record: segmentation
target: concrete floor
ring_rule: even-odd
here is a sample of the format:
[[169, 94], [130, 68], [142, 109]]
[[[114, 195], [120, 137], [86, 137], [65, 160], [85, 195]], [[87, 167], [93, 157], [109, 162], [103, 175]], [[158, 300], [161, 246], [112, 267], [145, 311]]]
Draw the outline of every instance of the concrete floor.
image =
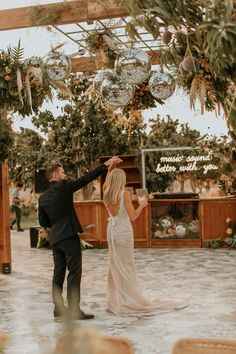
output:
[[[136, 353], [141, 354], [157, 353], [170, 354], [174, 343], [178, 339], [185, 337], [216, 338], [229, 338], [234, 339], [236, 335], [236, 251], [223, 249], [218, 250], [204, 249], [135, 249], [135, 255], [136, 263], [143, 292], [149, 299], [170, 297], [188, 300], [189, 306], [183, 310], [156, 313], [150, 316], [140, 317], [117, 317], [106, 312], [106, 304], [105, 299], [106, 293], [107, 249], [93, 249], [83, 251], [82, 308], [95, 314], [95, 319], [81, 322], [80, 326], [93, 327], [105, 334], [123, 336], [128, 337], [135, 345]], [[55, 321], [52, 315], [53, 307], [51, 301], [52, 256], [50, 250], [30, 248], [29, 231], [19, 233], [12, 231], [12, 246], [13, 272], [9, 275], [0, 274], [0, 331], [10, 334], [11, 340], [6, 349], [6, 354], [25, 354], [48, 353], [54, 345], [58, 336], [64, 331], [62, 323]]]

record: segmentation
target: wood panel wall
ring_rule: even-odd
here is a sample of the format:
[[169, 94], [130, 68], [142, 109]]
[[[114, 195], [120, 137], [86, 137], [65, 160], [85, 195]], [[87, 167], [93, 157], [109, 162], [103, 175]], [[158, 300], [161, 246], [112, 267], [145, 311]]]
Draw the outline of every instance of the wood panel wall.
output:
[[[176, 248], [201, 247], [204, 240], [208, 240], [227, 237], [226, 232], [227, 227], [226, 222], [227, 217], [229, 217], [233, 220], [236, 220], [236, 198], [221, 198], [215, 199], [198, 200], [193, 202], [198, 204], [199, 212], [200, 232], [199, 239], [181, 239], [163, 240], [152, 239], [151, 230], [151, 207], [152, 201], [150, 202], [148, 207], [144, 209], [139, 218], [133, 223], [134, 235], [134, 245], [137, 249], [139, 247]], [[108, 214], [106, 209], [102, 201], [82, 201], [80, 202], [75, 202], [76, 211], [79, 216], [82, 225], [92, 224], [96, 225], [85, 232], [82, 238], [99, 247], [107, 247], [106, 233]], [[154, 201], [161, 207], [164, 201]], [[134, 201], [133, 203], [135, 208], [137, 208], [138, 203]], [[185, 199], [182, 199], [183, 203], [187, 203]]]
[[[102, 201], [83, 201], [79, 202], [74, 203], [76, 211], [82, 225], [82, 226], [92, 224], [96, 225], [95, 226], [85, 231], [81, 238], [98, 247], [107, 247], [107, 243], [106, 232], [108, 220], [108, 213]], [[134, 247], [149, 247], [150, 244], [149, 215], [148, 207], [143, 210], [143, 211], [139, 218], [133, 223], [134, 233]], [[137, 208], [137, 202], [134, 202], [134, 207]]]
[[222, 199], [218, 199], [206, 200], [200, 200], [200, 211], [201, 229], [202, 241], [206, 240], [210, 240], [218, 238], [224, 238], [228, 235], [226, 233], [227, 227], [226, 220], [228, 216], [234, 221], [236, 221], [236, 198], [226, 198]]

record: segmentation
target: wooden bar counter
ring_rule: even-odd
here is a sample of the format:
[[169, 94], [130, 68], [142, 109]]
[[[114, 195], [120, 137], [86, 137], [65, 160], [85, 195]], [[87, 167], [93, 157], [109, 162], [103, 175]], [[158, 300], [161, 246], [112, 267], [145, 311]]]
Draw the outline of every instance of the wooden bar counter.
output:
[[[221, 198], [197, 199], [157, 199], [149, 200], [149, 205], [143, 211], [138, 219], [133, 223], [134, 231], [134, 244], [136, 248], [147, 247], [156, 247], [163, 248], [176, 247], [180, 248], [187, 247], [202, 247], [204, 240], [212, 240], [218, 238], [223, 238], [227, 236], [226, 231], [227, 227], [226, 220], [229, 216], [233, 221], [236, 220], [236, 197], [219, 197]], [[74, 203], [82, 225], [85, 230], [82, 238], [97, 247], [107, 247], [106, 233], [108, 214], [106, 208], [101, 200], [96, 200], [92, 201], [80, 201]], [[134, 208], [138, 206], [137, 202], [133, 200]], [[168, 228], [165, 224], [169, 222], [172, 226]], [[163, 227], [159, 226], [163, 223]]]
[[[76, 211], [79, 216], [80, 221], [85, 231], [82, 238], [95, 246], [100, 247], [107, 247], [107, 241], [106, 232], [108, 220], [109, 215], [104, 205], [103, 201], [97, 200], [95, 201], [82, 201], [74, 203]], [[138, 248], [145, 247], [150, 247], [149, 212], [147, 206], [143, 211], [139, 218], [133, 223], [134, 233], [134, 246]], [[138, 203], [134, 201], [133, 203], [135, 208], [138, 208]]]

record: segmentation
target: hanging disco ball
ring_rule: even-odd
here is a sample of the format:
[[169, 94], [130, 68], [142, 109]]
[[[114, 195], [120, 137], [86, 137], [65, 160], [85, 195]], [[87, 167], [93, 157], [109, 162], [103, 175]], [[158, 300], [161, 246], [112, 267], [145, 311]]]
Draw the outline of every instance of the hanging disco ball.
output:
[[104, 80], [107, 79], [111, 78], [113, 74], [111, 70], [103, 70], [105, 71], [101, 71], [97, 73], [93, 81], [94, 87], [97, 93], [100, 93], [101, 90], [101, 86]]
[[149, 88], [151, 93], [155, 98], [163, 100], [168, 98], [169, 97], [174, 93], [175, 87], [175, 81], [173, 77], [169, 73], [163, 72], [155, 72], [151, 77], [149, 80]]
[[69, 57], [64, 54], [65, 53], [52, 51], [48, 55], [45, 60], [45, 70], [49, 78], [49, 79], [58, 81], [59, 80], [64, 80], [69, 76], [71, 69], [71, 63]]
[[183, 222], [180, 222], [176, 224], [174, 228], [174, 232], [176, 237], [180, 238], [184, 238], [187, 234], [188, 232], [188, 228], [187, 224]]
[[119, 107], [127, 105], [133, 97], [134, 93], [134, 86], [121, 80], [117, 77], [114, 75], [108, 79], [105, 79], [102, 84], [101, 87], [101, 94], [103, 98], [109, 105]]
[[137, 49], [130, 49], [122, 52], [121, 56], [117, 59], [116, 66], [117, 74], [126, 82], [132, 84], [137, 84], [142, 82], [146, 80], [150, 73], [151, 67], [151, 63], [149, 55], [144, 51]]

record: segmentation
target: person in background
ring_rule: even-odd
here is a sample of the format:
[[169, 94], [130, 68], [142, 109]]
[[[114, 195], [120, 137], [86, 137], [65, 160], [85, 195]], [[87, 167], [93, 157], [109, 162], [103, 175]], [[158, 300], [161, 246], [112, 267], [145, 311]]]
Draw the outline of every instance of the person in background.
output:
[[20, 232], [24, 231], [21, 227], [21, 210], [22, 202], [24, 202], [24, 198], [20, 198], [20, 191], [22, 190], [23, 186], [24, 185], [20, 182], [16, 184], [16, 187], [13, 192], [12, 199], [12, 203], [11, 208], [14, 212], [15, 213], [15, 217], [10, 226], [11, 230], [13, 230], [13, 227], [16, 222], [17, 227], [17, 231]]
[[[77, 233], [82, 233], [83, 231], [75, 210], [73, 202], [73, 193], [82, 188], [102, 174], [111, 164], [123, 162], [120, 157], [113, 157], [84, 176], [74, 181], [68, 181], [62, 165], [58, 164], [49, 165], [46, 170], [46, 177], [50, 183], [48, 188], [39, 199], [39, 207], [38, 211], [39, 217], [39, 222], [42, 227], [50, 228], [49, 241], [53, 251], [54, 269], [52, 284], [52, 295], [54, 306], [54, 316], [59, 317], [70, 316], [68, 318], [84, 320], [94, 318], [94, 315], [84, 313], [80, 307], [80, 288], [82, 268], [82, 257], [80, 239]], [[63, 295], [63, 285], [67, 268], [69, 272], [67, 279], [67, 297], [68, 309], [64, 304]]]

